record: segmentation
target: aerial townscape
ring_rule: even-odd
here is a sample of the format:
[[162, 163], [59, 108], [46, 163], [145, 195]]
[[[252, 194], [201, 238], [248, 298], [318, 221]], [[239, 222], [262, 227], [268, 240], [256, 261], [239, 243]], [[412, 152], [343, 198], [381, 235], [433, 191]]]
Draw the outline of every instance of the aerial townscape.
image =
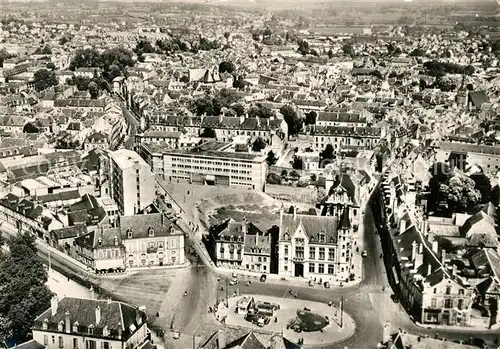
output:
[[500, 4], [498, 0], [138, 0], [4, 0], [0, 7], [0, 349], [451, 349], [500, 349]]

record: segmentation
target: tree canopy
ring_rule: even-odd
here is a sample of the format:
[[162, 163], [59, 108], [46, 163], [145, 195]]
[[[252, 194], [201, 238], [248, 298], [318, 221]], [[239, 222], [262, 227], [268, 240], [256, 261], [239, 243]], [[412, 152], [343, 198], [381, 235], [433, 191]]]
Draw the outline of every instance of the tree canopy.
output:
[[200, 135], [201, 137], [208, 138], [216, 138], [216, 133], [214, 129], [210, 128], [205, 128], [201, 134]]
[[212, 97], [208, 95], [202, 97], [195, 100], [193, 106], [194, 111], [197, 115], [201, 115], [205, 114], [211, 116], [216, 116], [220, 115], [223, 108], [230, 108], [232, 104], [238, 101], [240, 97], [233, 91], [228, 89], [221, 89], [215, 93]]
[[284, 119], [288, 126], [288, 134], [291, 135], [297, 135], [302, 129], [302, 121], [298, 116], [294, 109], [290, 106], [289, 105], [285, 105], [280, 109], [280, 113], [284, 116]]
[[276, 164], [278, 160], [278, 159], [275, 154], [271, 149], [268, 153], [266, 160], [268, 166], [272, 166]]
[[248, 112], [248, 116], [252, 118], [258, 117], [261, 118], [269, 118], [275, 115], [274, 114], [274, 113], [270, 108], [263, 104], [258, 104], [256, 105], [251, 107]]
[[40, 131], [40, 130], [34, 123], [30, 122], [26, 123], [23, 128], [23, 133], [39, 133]]
[[229, 61], [224, 61], [219, 64], [219, 73], [223, 73], [226, 72], [231, 74], [232, 73], [236, 70], [236, 68], [233, 62]]
[[38, 91], [42, 91], [49, 87], [58, 85], [58, 79], [55, 74], [55, 72], [45, 69], [40, 69], [34, 73], [34, 86], [37, 92]]
[[305, 119], [305, 125], [314, 125], [316, 122], [317, 117], [317, 113], [315, 111], [311, 111], [307, 113]]
[[50, 307], [50, 302], [52, 295], [46, 285], [47, 279], [47, 274], [45, 269], [36, 252], [35, 238], [27, 233], [14, 236], [8, 241], [9, 251], [0, 261], [0, 306], [0, 338], [11, 338], [20, 343], [26, 340], [33, 324], [35, 318]]
[[264, 139], [260, 137], [259, 137], [253, 142], [252, 146], [252, 150], [258, 152], [266, 148], [267, 145]]
[[94, 49], [81, 49], [77, 50], [70, 64], [70, 69], [73, 70], [81, 67], [94, 68], [101, 68], [103, 71], [103, 76], [109, 83], [118, 76], [125, 74], [125, 68], [134, 66], [133, 53], [128, 49], [121, 47], [115, 47], [105, 50], [102, 54]]
[[447, 165], [443, 163], [435, 163], [429, 170], [432, 176], [429, 183], [430, 192], [428, 198], [428, 207], [430, 211], [446, 216], [450, 216], [452, 212], [461, 213], [473, 213], [477, 209], [477, 205], [481, 203], [482, 199], [480, 190], [476, 189], [476, 184], [474, 180], [463, 174], [454, 171]]

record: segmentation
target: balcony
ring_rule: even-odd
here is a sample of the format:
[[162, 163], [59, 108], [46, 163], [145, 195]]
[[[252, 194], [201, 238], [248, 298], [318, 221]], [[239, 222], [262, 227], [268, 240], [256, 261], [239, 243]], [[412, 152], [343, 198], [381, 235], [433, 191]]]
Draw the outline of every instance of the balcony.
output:
[[148, 247], [147, 250], [148, 255], [150, 253], [155, 253], [159, 250], [158, 249], [157, 247]]

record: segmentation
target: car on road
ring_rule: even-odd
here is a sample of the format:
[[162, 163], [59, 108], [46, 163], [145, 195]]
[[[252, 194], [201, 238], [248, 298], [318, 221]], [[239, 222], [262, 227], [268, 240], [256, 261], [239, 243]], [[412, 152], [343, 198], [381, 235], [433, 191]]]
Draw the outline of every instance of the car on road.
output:
[[367, 251], [365, 250], [363, 250], [361, 256], [364, 258], [368, 257], [367, 256]]
[[173, 339], [179, 339], [180, 337], [180, 331], [174, 331], [173, 334]]
[[399, 303], [399, 298], [394, 294], [393, 293], [390, 297], [394, 303]]
[[238, 284], [238, 280], [237, 278], [233, 278], [229, 283], [230, 286], [236, 286], [234, 285]]
[[261, 283], [262, 282], [266, 282], [267, 278], [267, 275], [266, 274], [262, 274], [260, 278]]

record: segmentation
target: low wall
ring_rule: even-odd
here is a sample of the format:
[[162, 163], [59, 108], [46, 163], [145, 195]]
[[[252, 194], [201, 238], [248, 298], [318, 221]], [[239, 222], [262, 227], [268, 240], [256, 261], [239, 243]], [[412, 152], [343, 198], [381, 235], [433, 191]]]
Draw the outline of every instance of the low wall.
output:
[[277, 200], [291, 202], [296, 202], [312, 204], [315, 205], [317, 197], [317, 193], [315, 188], [300, 187], [296, 187], [285, 185], [266, 184], [266, 188], [265, 193]]

